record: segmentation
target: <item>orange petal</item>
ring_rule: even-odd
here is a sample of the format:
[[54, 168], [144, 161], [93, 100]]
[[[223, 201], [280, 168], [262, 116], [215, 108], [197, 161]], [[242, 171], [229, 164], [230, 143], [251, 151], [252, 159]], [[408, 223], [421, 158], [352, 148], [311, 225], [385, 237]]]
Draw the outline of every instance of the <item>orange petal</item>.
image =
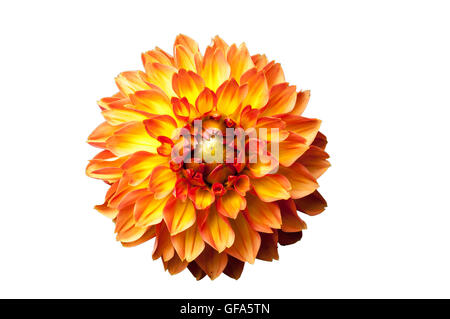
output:
[[252, 109], [250, 105], [247, 105], [247, 106], [243, 108], [240, 117], [240, 125], [245, 129], [255, 127], [258, 117], [260, 111], [257, 109]]
[[142, 237], [145, 232], [147, 231], [147, 227], [140, 227], [135, 224], [133, 216], [133, 205], [132, 205], [120, 210], [117, 216], [116, 221], [116, 226], [115, 231], [117, 234], [117, 240], [123, 242], [132, 242], [137, 240]]
[[256, 258], [262, 260], [267, 261], [278, 260], [279, 258], [277, 247], [278, 245], [278, 232], [274, 232], [273, 234], [261, 233], [259, 233], [259, 234], [261, 238], [261, 244]]
[[250, 180], [248, 176], [244, 175], [240, 175], [235, 181], [234, 184], [234, 188], [240, 195], [245, 196], [247, 191], [251, 190], [250, 189]]
[[173, 66], [173, 62], [174, 62], [173, 58], [169, 54], [158, 48], [154, 49], [156, 50], [151, 50], [144, 53], [142, 53], [141, 58], [142, 58], [142, 62], [144, 66], [150, 63], [157, 63], [165, 65]]
[[229, 255], [228, 258], [228, 262], [226, 267], [223, 271], [223, 273], [230, 277], [234, 279], [239, 279], [241, 275], [244, 268], [245, 263]]
[[179, 72], [174, 74], [172, 80], [172, 85], [175, 92], [180, 98], [186, 97], [190, 104], [194, 104], [201, 91], [204, 89], [205, 85], [204, 80], [198, 75], [192, 71], [187, 71], [182, 68]]
[[280, 201], [278, 203], [281, 212], [282, 222], [281, 230], [285, 232], [298, 232], [306, 229], [306, 223], [298, 216], [296, 206], [293, 199], [288, 200]]
[[216, 105], [217, 103], [217, 98], [213, 91], [207, 88], [205, 88], [199, 95], [195, 103], [197, 111], [201, 115], [211, 112]]
[[305, 166], [314, 178], [317, 179], [330, 167], [330, 163], [327, 160], [330, 156], [324, 151], [321, 148], [311, 145], [309, 149], [301, 156], [298, 162]]
[[171, 138], [176, 134], [177, 124], [175, 120], [171, 116], [165, 115], [161, 115], [145, 120], [143, 123], [148, 134], [149, 135], [156, 139], [160, 136], [164, 136], [170, 138]]
[[189, 228], [195, 223], [196, 219], [196, 212], [193, 205], [191, 201], [182, 201], [176, 198], [171, 196], [164, 209], [164, 219], [169, 231], [172, 236], [177, 234]]
[[267, 59], [266, 55], [256, 54], [251, 57], [254, 64], [258, 71], [263, 69], [268, 63], [268, 59]]
[[197, 224], [194, 223], [191, 227], [184, 231], [172, 237], [172, 242], [176, 250], [179, 257], [183, 260], [190, 262], [197, 258], [201, 254], [205, 247], [205, 243], [201, 237]]
[[141, 90], [146, 90], [150, 88], [148, 84], [144, 81], [145, 75], [142, 71], [129, 71], [127, 72], [123, 72], [117, 76], [115, 80], [118, 87], [121, 92], [126, 96], [134, 93]]
[[149, 184], [149, 188], [154, 194], [155, 199], [160, 199], [165, 197], [171, 193], [174, 189], [177, 178], [175, 173], [169, 168], [161, 165], [154, 168], [151, 175]]
[[275, 85], [285, 82], [285, 78], [283, 70], [280, 64], [278, 63], [269, 63], [271, 64], [265, 66], [264, 68], [264, 72], [266, 77], [269, 89], [271, 88]]
[[280, 114], [288, 113], [292, 111], [295, 105], [297, 95], [295, 86], [289, 86], [288, 83], [283, 83], [273, 86], [270, 90], [270, 96], [266, 106], [265, 106], [261, 116], [268, 116]]
[[267, 175], [260, 178], [256, 178], [252, 180], [252, 185], [255, 192], [259, 198], [263, 201], [268, 202], [272, 202], [277, 200], [286, 199], [290, 198], [291, 185], [289, 181], [285, 176], [281, 175], [274, 174], [272, 175]]
[[186, 35], [180, 34], [176, 37], [174, 44], [174, 48], [178, 45], [182, 45], [188, 52], [194, 55], [194, 54], [199, 53], [199, 47], [196, 41]]
[[121, 166], [129, 157], [116, 157], [114, 154], [107, 150], [105, 150], [96, 155], [89, 163], [86, 168], [86, 175], [92, 178], [101, 179], [109, 182], [113, 182], [121, 178], [123, 173]]
[[187, 198], [189, 186], [189, 182], [185, 178], [182, 178], [178, 179], [176, 184], [175, 187], [175, 194], [177, 198], [183, 201], [185, 201]]
[[191, 50], [182, 45], [176, 45], [174, 49], [174, 53], [175, 57], [176, 65], [178, 69], [184, 69], [190, 71], [196, 71], [195, 58], [195, 54], [191, 52]]
[[302, 198], [296, 199], [295, 202], [296, 208], [300, 211], [308, 215], [313, 216], [317, 215], [323, 212], [327, 206], [327, 202], [326, 201], [317, 190], [312, 193]]
[[217, 166], [211, 172], [208, 176], [207, 175], [206, 181], [212, 185], [212, 184], [225, 182], [227, 180], [228, 176], [233, 175], [236, 171], [231, 165], [221, 164]]
[[240, 82], [242, 86], [242, 84], [247, 83], [248, 87], [248, 92], [242, 104], [244, 106], [251, 105], [255, 109], [259, 109], [265, 106], [268, 101], [269, 97], [269, 90], [265, 76], [263, 72], [255, 72], [251, 73], [251, 70], [246, 72], [249, 74], [253, 74], [246, 80], [245, 73]]
[[314, 178], [305, 167], [298, 162], [289, 167], [284, 167], [280, 166], [279, 173], [285, 176], [289, 181], [291, 185], [290, 195], [293, 199], [297, 199], [308, 195], [315, 191], [319, 186]]
[[234, 242], [232, 246], [226, 250], [227, 253], [240, 260], [246, 262], [253, 264], [261, 244], [261, 240], [259, 235], [250, 225], [242, 214], [239, 214], [235, 220], [230, 220], [230, 224], [235, 234], [235, 238]]
[[163, 217], [163, 211], [169, 198], [169, 197], [164, 198], [160, 199], [155, 199], [154, 195], [151, 193], [138, 199], [135, 204], [134, 211], [134, 216], [137, 225], [144, 226], [157, 225], [162, 221]]
[[308, 150], [308, 146], [306, 144], [306, 139], [295, 133], [291, 132], [287, 138], [279, 143], [279, 163], [284, 166], [290, 166]]
[[133, 103], [133, 107], [139, 110], [144, 111], [151, 114], [166, 115], [173, 116], [172, 104], [171, 104], [169, 99], [162, 91], [153, 89], [153, 90], [138, 91], [134, 94], [130, 96], [131, 102]]
[[313, 142], [318, 132], [320, 127], [321, 121], [317, 119], [312, 119], [290, 114], [286, 114], [279, 117], [286, 123], [285, 129], [296, 133], [300, 135], [306, 139], [306, 144], [309, 145]]
[[131, 123], [123, 127], [117, 131], [110, 137], [107, 139], [106, 144], [107, 147], [110, 151], [118, 156], [122, 156], [131, 154], [138, 151], [145, 151], [153, 153], [156, 153], [157, 149], [161, 143], [152, 137], [148, 135], [144, 125], [142, 122], [131, 122]]
[[189, 190], [189, 194], [188, 195], [191, 200], [194, 204], [196, 209], [202, 210], [208, 208], [215, 200], [215, 196], [213, 191], [208, 188], [200, 187], [194, 187]]
[[218, 277], [224, 270], [228, 262], [228, 258], [226, 253], [219, 253], [209, 247], [205, 247], [204, 251], [202, 253], [195, 261], [198, 265], [212, 280]]
[[149, 81], [164, 91], [167, 95], [169, 97], [175, 96], [175, 93], [172, 88], [172, 78], [173, 74], [177, 71], [174, 67], [158, 63], [149, 63], [145, 65], [146, 71]]
[[301, 115], [304, 111], [305, 110], [310, 98], [310, 91], [308, 90], [306, 91], [301, 91], [297, 93], [297, 96], [296, 103], [293, 110], [290, 113], [290, 114], [295, 115]]
[[230, 77], [235, 79], [236, 81], [240, 81], [241, 75], [251, 68], [253, 68], [254, 64], [251, 58], [247, 48], [243, 42], [239, 48], [234, 44], [229, 47], [227, 55], [227, 60], [230, 66], [231, 72]]
[[154, 154], [143, 151], [141, 151], [133, 154], [121, 167], [125, 172], [130, 179], [130, 184], [135, 185], [139, 184], [147, 178], [155, 167], [162, 164], [167, 163], [167, 158]]
[[168, 270], [171, 275], [174, 275], [179, 273], [185, 269], [188, 265], [188, 263], [187, 261], [183, 261], [175, 254], [171, 259], [167, 261], [163, 261], [163, 263], [165, 270]]
[[170, 235], [165, 224], [166, 223], [161, 223], [156, 226], [156, 237], [153, 250], [152, 257], [155, 260], [162, 257], [163, 261], [168, 261], [174, 257], [175, 251], [170, 239]]
[[200, 68], [199, 73], [205, 81], [206, 86], [211, 90], [216, 91], [219, 86], [230, 77], [230, 67], [226, 59], [223, 50], [218, 49], [214, 51], [210, 46], [206, 50], [202, 65]]
[[142, 237], [135, 241], [129, 242], [122, 242], [122, 246], [127, 247], [134, 247], [139, 245], [153, 238], [156, 234], [155, 228], [154, 226], [149, 228], [148, 229], [142, 236]]
[[144, 112], [140, 112], [135, 110], [124, 108], [114, 108], [102, 111], [102, 114], [108, 123], [112, 125], [118, 125], [124, 123], [135, 121], [142, 121], [150, 117], [148, 113], [147, 116]]
[[248, 194], [246, 198], [247, 200], [247, 204], [246, 215], [249, 222], [256, 231], [261, 232], [268, 233], [272, 233], [272, 228], [278, 229], [281, 228], [281, 216], [279, 207], [277, 204], [264, 202], [255, 196], [250, 194]]
[[227, 81], [221, 85], [217, 92], [217, 108], [218, 112], [227, 116], [230, 115], [236, 111], [240, 105], [246, 93], [247, 87], [239, 87], [238, 83], [234, 79], [230, 79], [232, 80]]
[[245, 197], [242, 196], [232, 189], [229, 189], [222, 197], [218, 197], [216, 205], [218, 212], [227, 217], [235, 219], [238, 215], [240, 211], [245, 209], [246, 203]]
[[122, 128], [125, 125], [114, 126], [108, 123], [108, 122], [104, 122], [98, 126], [89, 136], [87, 142], [91, 145], [95, 147], [104, 148], [106, 147], [106, 140], [111, 136], [118, 130]]
[[227, 52], [229, 47], [228, 45], [223, 39], [216, 35], [212, 40], [212, 47], [213, 49], [217, 49], [221, 50], [226, 53]]
[[232, 246], [235, 236], [233, 231], [229, 224], [228, 220], [216, 211], [215, 205], [211, 205], [206, 219], [202, 225], [200, 225], [200, 232], [203, 239], [205, 241], [212, 247], [219, 252], [219, 253]]

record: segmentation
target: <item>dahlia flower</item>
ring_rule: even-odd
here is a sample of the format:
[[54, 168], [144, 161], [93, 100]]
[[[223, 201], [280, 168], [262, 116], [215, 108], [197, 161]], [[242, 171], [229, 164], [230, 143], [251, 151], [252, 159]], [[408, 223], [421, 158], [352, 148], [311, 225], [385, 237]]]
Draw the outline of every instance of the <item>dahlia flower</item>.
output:
[[[127, 247], [136, 246], [154, 238], [153, 259], [161, 258], [165, 269], [173, 275], [187, 268], [198, 280], [207, 275], [213, 280], [222, 273], [236, 279], [240, 278], [245, 262], [254, 263], [255, 259], [270, 261], [278, 258], [277, 244], [288, 245], [299, 241], [306, 226], [297, 211], [310, 215], [317, 215], [325, 209], [326, 202], [317, 190], [317, 179], [329, 168], [328, 155], [324, 150], [328, 139], [319, 131], [320, 119], [302, 117], [310, 96], [310, 91], [296, 91], [296, 87], [288, 84], [279, 63], [269, 62], [265, 55], [250, 55], [245, 45], [228, 45], [217, 35], [202, 55], [195, 40], [180, 34], [175, 40], [172, 56], [159, 48], [141, 54], [145, 71], [128, 71], [117, 75], [116, 82], [119, 92], [98, 102], [105, 121], [98, 126], [88, 138], [88, 144], [103, 149], [89, 163], [86, 169], [87, 176], [105, 181], [109, 186], [103, 204], [95, 206], [96, 210], [111, 219], [115, 224], [116, 239]], [[235, 133], [240, 129], [244, 134], [241, 147]], [[253, 129], [255, 135], [245, 134]], [[252, 150], [251, 145], [256, 145], [256, 153]]]

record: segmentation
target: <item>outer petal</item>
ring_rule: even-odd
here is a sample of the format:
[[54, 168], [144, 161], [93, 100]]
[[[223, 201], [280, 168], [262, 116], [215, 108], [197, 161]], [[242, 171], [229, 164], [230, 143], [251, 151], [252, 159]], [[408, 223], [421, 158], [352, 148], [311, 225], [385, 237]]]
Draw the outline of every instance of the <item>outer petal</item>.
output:
[[177, 234], [189, 228], [195, 223], [196, 219], [196, 213], [193, 205], [191, 201], [183, 201], [171, 196], [164, 209], [164, 219], [166, 223], [167, 227], [169, 231], [172, 236]]
[[86, 174], [90, 177], [104, 180], [108, 182], [114, 182], [121, 178], [123, 173], [121, 166], [129, 157], [116, 157], [114, 154], [107, 150], [101, 152], [97, 155], [90, 161], [86, 168]]
[[106, 140], [111, 136], [118, 130], [122, 128], [125, 125], [114, 126], [108, 123], [108, 122], [104, 122], [98, 126], [89, 136], [87, 142], [91, 145], [95, 147], [104, 148], [106, 147]]
[[273, 234], [261, 233], [260, 232], [261, 241], [260, 250], [259, 248], [258, 254], [256, 258], [262, 260], [267, 261], [278, 260], [279, 258], [277, 247], [278, 245], [278, 233], [276, 230]]
[[309, 195], [299, 199], [296, 199], [295, 202], [296, 208], [300, 211], [311, 216], [314, 216], [319, 214], [323, 212], [327, 206], [327, 202], [326, 201], [317, 190], [315, 191]]
[[301, 115], [304, 111], [305, 110], [310, 98], [310, 91], [308, 90], [304, 91], [301, 91], [297, 93], [297, 96], [296, 103], [293, 110], [289, 113], [291, 114], [296, 115]]
[[309, 149], [300, 158], [298, 162], [305, 166], [314, 178], [318, 179], [330, 166], [330, 164], [327, 160], [330, 156], [324, 151], [321, 148], [311, 145]]
[[171, 275], [177, 274], [184, 270], [188, 265], [188, 263], [187, 261], [183, 261], [175, 254], [171, 259], [167, 261], [163, 261], [163, 263], [165, 270], [168, 270]]
[[223, 252], [224, 253], [218, 253], [213, 249], [209, 247], [205, 247], [204, 251], [202, 253], [195, 261], [197, 264], [212, 280], [218, 277], [222, 273], [226, 266], [228, 261], [227, 254]]
[[298, 163], [295, 163], [291, 166], [286, 168], [280, 166], [279, 173], [285, 176], [289, 181], [292, 187], [291, 186], [290, 194], [293, 199], [297, 199], [308, 195], [315, 191], [319, 186], [315, 179], [308, 171], [304, 166]]
[[172, 57], [161, 49], [159, 48], [154, 49], [156, 50], [151, 50], [146, 52], [141, 55], [143, 65], [145, 66], [149, 63], [158, 63], [166, 65], [173, 66], [173, 61], [174, 63], [173, 57]]
[[252, 181], [252, 185], [255, 192], [262, 201], [268, 202], [272, 202], [277, 200], [286, 199], [290, 198], [291, 185], [289, 181], [285, 176], [273, 174], [274, 175], [267, 175], [261, 178], [256, 178]]
[[115, 132], [112, 136], [108, 138], [106, 142], [106, 146], [110, 151], [118, 156], [123, 156], [128, 155], [134, 153], [138, 151], [145, 151], [153, 153], [156, 153], [157, 149], [161, 143], [147, 134], [143, 123], [139, 122], [132, 122]]
[[243, 42], [239, 48], [234, 44], [229, 47], [227, 55], [227, 59], [231, 69], [230, 77], [235, 79], [236, 81], [240, 81], [241, 75], [251, 68], [253, 68], [254, 64], [251, 58], [247, 48]]
[[107, 110], [102, 111], [102, 114], [108, 123], [112, 125], [119, 125], [123, 123], [131, 122], [136, 121], [142, 121], [149, 118], [150, 114], [146, 114], [141, 111], [141, 112], [134, 110], [126, 108], [112, 108]]
[[302, 239], [302, 231], [298, 232], [289, 232], [289, 233], [278, 230], [278, 243], [279, 241], [280, 245], [286, 246], [284, 245], [290, 245], [295, 243]]
[[116, 83], [120, 91], [126, 96], [134, 93], [141, 90], [146, 90], [150, 88], [148, 84], [144, 81], [145, 75], [142, 71], [129, 71], [128, 72], [124, 72], [120, 74], [116, 78]]
[[228, 262], [226, 267], [223, 271], [223, 273], [230, 277], [234, 279], [239, 279], [241, 275], [244, 268], [245, 263], [229, 255], [228, 258]]
[[268, 60], [265, 54], [256, 54], [251, 57], [258, 71], [263, 69], [268, 63]]
[[249, 222], [255, 230], [259, 232], [272, 233], [272, 228], [278, 229], [281, 228], [281, 216], [279, 207], [277, 204], [264, 202], [259, 199], [254, 195], [248, 194], [246, 198], [248, 203], [247, 207], [247, 211], [246, 215]]
[[214, 205], [210, 207], [208, 215], [204, 223], [200, 226], [200, 230], [203, 240], [205, 241], [212, 247], [219, 252], [219, 253], [232, 246], [235, 238], [235, 235], [231, 227], [228, 222], [228, 220], [217, 212]]
[[156, 227], [152, 226], [146, 231], [142, 237], [135, 241], [129, 242], [122, 242], [122, 246], [127, 247], [134, 247], [139, 245], [153, 238], [156, 234], [155, 228]]
[[196, 41], [186, 35], [180, 34], [176, 37], [174, 44], [174, 48], [175, 47], [178, 45], [182, 45], [190, 54], [194, 55], [198, 53], [199, 53], [199, 47]]
[[276, 85], [271, 88], [269, 100], [263, 111], [262, 116], [270, 116], [280, 114], [288, 113], [292, 111], [295, 105], [296, 99], [296, 86], [289, 86], [288, 83], [282, 83]]
[[294, 201], [291, 199], [287, 200], [278, 202], [280, 208], [282, 219], [282, 225], [281, 230], [285, 232], [298, 232], [306, 229], [306, 223], [298, 216], [296, 207]]
[[205, 243], [201, 237], [197, 224], [193, 224], [192, 226], [185, 231], [178, 234], [172, 237], [172, 242], [177, 252], [178, 256], [183, 260], [190, 262], [197, 258], [201, 254], [205, 247]]
[[138, 91], [134, 94], [130, 96], [131, 102], [133, 103], [133, 107], [139, 110], [144, 111], [151, 114], [165, 115], [174, 116], [172, 106], [169, 99], [163, 92], [159, 90], [154, 89], [152, 90]]
[[170, 235], [165, 224], [161, 223], [156, 226], [156, 238], [155, 242], [152, 256], [154, 260], [158, 259], [158, 258], [162, 257], [163, 261], [168, 261], [174, 257], [175, 251], [170, 239]]
[[173, 74], [177, 71], [174, 67], [158, 63], [148, 63], [145, 67], [149, 81], [153, 84], [160, 88], [170, 97], [175, 96], [175, 93], [172, 88], [172, 78]]
[[271, 62], [271, 63], [265, 66], [264, 70], [268, 84], [268, 87], [271, 88], [276, 85], [285, 82], [285, 78], [284, 73], [280, 64], [278, 63]]
[[149, 184], [149, 188], [154, 194], [155, 199], [160, 199], [165, 197], [171, 193], [174, 189], [177, 179], [176, 174], [170, 168], [161, 165], [156, 167], [152, 172]]
[[115, 231], [117, 234], [117, 240], [124, 242], [133, 242], [141, 238], [147, 230], [147, 227], [142, 227], [135, 225], [133, 214], [133, 206], [132, 205], [120, 210], [118, 216], [117, 214]]
[[308, 150], [308, 146], [306, 144], [306, 139], [295, 133], [291, 132], [288, 137], [288, 138], [284, 140], [279, 143], [279, 161], [281, 165], [286, 166], [290, 166], [301, 156]]
[[168, 198], [159, 199], [155, 199], [153, 194], [150, 193], [138, 199], [135, 204], [134, 209], [134, 216], [137, 225], [146, 226], [154, 225], [158, 224], [162, 221], [163, 217], [163, 211], [168, 199]]
[[244, 196], [239, 195], [234, 189], [230, 189], [222, 196], [218, 198], [216, 202], [217, 204], [217, 208], [218, 212], [227, 217], [235, 219], [238, 215], [240, 211], [245, 209], [246, 205], [246, 201]]
[[121, 167], [125, 172], [125, 174], [129, 177], [131, 185], [138, 185], [148, 177], [149, 177], [153, 169], [157, 166], [162, 164], [167, 163], [167, 158], [156, 154], [149, 153], [144, 151], [140, 151], [135, 153], [127, 160], [123, 163]]
[[182, 45], [176, 45], [174, 49], [174, 52], [176, 64], [178, 69], [183, 69], [191, 71], [196, 71], [195, 61], [195, 57], [194, 53], [192, 53], [190, 49]]
[[232, 246], [226, 250], [227, 253], [240, 260], [246, 262], [253, 264], [257, 255], [261, 242], [260, 236], [250, 225], [242, 214], [239, 214], [235, 220], [230, 220], [230, 224], [235, 234], [235, 238], [234, 242]]
[[311, 119], [299, 116], [288, 114], [279, 116], [286, 124], [285, 129], [294, 132], [304, 137], [307, 141], [306, 145], [310, 145], [314, 140], [318, 132], [320, 127], [321, 121], [317, 119]]
[[214, 91], [226, 80], [230, 77], [230, 67], [228, 63], [222, 50], [214, 50], [209, 46], [206, 51], [204, 56], [202, 65], [199, 73], [203, 78], [207, 87]]

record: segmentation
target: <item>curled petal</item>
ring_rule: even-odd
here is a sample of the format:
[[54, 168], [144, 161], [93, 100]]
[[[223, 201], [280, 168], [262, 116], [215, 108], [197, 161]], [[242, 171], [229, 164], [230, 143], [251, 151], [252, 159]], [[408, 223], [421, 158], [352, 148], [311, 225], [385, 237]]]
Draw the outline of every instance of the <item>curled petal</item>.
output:
[[164, 219], [166, 223], [167, 227], [169, 231], [172, 236], [177, 234], [189, 228], [195, 223], [196, 219], [196, 213], [193, 205], [191, 201], [182, 201], [174, 197], [170, 197], [164, 209]]
[[319, 131], [316, 136], [311, 145], [317, 146], [318, 147], [324, 150], [325, 150], [327, 143], [328, 143], [327, 138], [324, 134]]
[[236, 191], [238, 193], [243, 196], [245, 196], [246, 192], [250, 190], [250, 180], [248, 176], [244, 175], [239, 175], [234, 182], [234, 188]]
[[196, 101], [195, 105], [198, 112], [201, 115], [211, 112], [216, 105], [217, 103], [217, 98], [214, 92], [207, 88], [205, 88], [199, 95]]
[[196, 209], [198, 209], [202, 210], [208, 208], [214, 202], [215, 198], [214, 192], [208, 188], [206, 187], [194, 187], [189, 190], [188, 196], [194, 204]]

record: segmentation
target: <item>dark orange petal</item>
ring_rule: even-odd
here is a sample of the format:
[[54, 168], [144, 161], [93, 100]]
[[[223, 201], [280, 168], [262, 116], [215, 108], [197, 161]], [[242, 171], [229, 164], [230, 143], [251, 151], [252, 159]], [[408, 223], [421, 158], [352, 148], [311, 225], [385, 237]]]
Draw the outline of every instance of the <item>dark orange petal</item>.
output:
[[307, 141], [306, 145], [310, 145], [314, 140], [317, 134], [320, 127], [321, 121], [317, 119], [312, 119], [294, 115], [287, 114], [279, 116], [286, 124], [285, 129], [294, 132], [304, 137]]
[[188, 265], [188, 263], [187, 261], [183, 261], [175, 254], [171, 259], [167, 261], [163, 261], [163, 263], [165, 270], [168, 270], [171, 275], [177, 274], [184, 270]]
[[217, 103], [217, 98], [214, 92], [207, 88], [205, 88], [199, 95], [196, 101], [195, 105], [198, 112], [201, 115], [211, 112], [216, 105]]
[[188, 264], [188, 269], [191, 273], [196, 279], [196, 280], [200, 280], [206, 276], [206, 273], [196, 264], [198, 263], [193, 262]]
[[201, 254], [205, 247], [205, 243], [201, 237], [197, 224], [194, 223], [191, 227], [184, 231], [172, 237], [172, 241], [173, 245], [176, 250], [179, 257], [183, 260], [190, 262], [197, 258]]
[[314, 216], [319, 214], [323, 212], [327, 206], [327, 202], [326, 201], [317, 190], [315, 191], [309, 195], [299, 199], [296, 199], [295, 202], [296, 208], [300, 211], [311, 216]]
[[311, 145], [309, 149], [301, 156], [298, 162], [305, 166], [314, 178], [317, 179], [330, 167], [330, 163], [327, 160], [330, 156], [324, 151], [321, 148]]
[[163, 211], [169, 197], [164, 198], [160, 199], [155, 199], [154, 195], [150, 193], [150, 194], [140, 197], [136, 202], [134, 208], [134, 218], [137, 225], [143, 226], [147, 226], [159, 224], [163, 218]]
[[218, 277], [222, 273], [226, 266], [228, 261], [228, 257], [226, 253], [219, 253], [213, 249], [209, 247], [205, 247], [204, 251], [202, 253], [195, 261], [197, 264], [212, 280]]
[[267, 261], [278, 260], [279, 258], [277, 247], [278, 245], [278, 233], [276, 230], [273, 234], [261, 233], [259, 233], [259, 234], [261, 238], [261, 244], [256, 258], [262, 260]]
[[318, 147], [324, 150], [325, 150], [327, 143], [328, 143], [327, 138], [324, 134], [319, 131], [316, 136], [312, 144], [310, 144]]
[[282, 223], [281, 230], [285, 232], [298, 232], [306, 229], [306, 223], [298, 216], [296, 206], [293, 199], [286, 200], [280, 201], [279, 200], [278, 205], [279, 205], [282, 219]]
[[287, 138], [279, 143], [279, 163], [284, 166], [290, 166], [308, 150], [308, 146], [306, 144], [306, 139], [295, 133], [291, 132]]
[[234, 279], [239, 279], [241, 275], [244, 268], [245, 263], [231, 256], [228, 256], [228, 262], [226, 267], [223, 271], [223, 273], [230, 277]]
[[234, 188], [240, 195], [245, 196], [247, 191], [251, 190], [250, 189], [250, 180], [248, 176], [244, 175], [239, 175], [234, 182]]
[[177, 124], [175, 120], [171, 116], [165, 115], [160, 115], [154, 117], [150, 119], [145, 120], [143, 123], [148, 134], [149, 135], [156, 139], [160, 136], [164, 136], [170, 138], [171, 138], [176, 134]]
[[161, 223], [156, 226], [156, 238], [154, 243], [154, 247], [152, 255], [152, 258], [155, 260], [162, 257], [163, 261], [168, 261], [174, 257], [175, 251], [170, 239], [170, 235], [165, 224], [166, 223]]
[[284, 245], [290, 245], [295, 243], [302, 239], [302, 231], [298, 232], [284, 232], [280, 230], [278, 230], [278, 243], [279, 241], [280, 245], [286, 246]]

